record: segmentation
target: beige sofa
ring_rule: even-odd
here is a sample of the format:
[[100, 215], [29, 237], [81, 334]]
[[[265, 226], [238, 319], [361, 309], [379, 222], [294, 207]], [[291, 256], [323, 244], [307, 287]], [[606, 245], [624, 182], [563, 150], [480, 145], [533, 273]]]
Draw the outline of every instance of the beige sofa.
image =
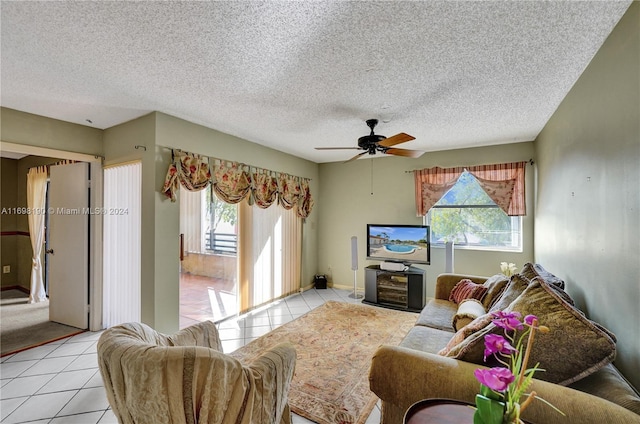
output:
[[[482, 360], [473, 363], [437, 354], [450, 342], [455, 331], [451, 323], [460, 306], [449, 300], [452, 289], [463, 279], [469, 279], [478, 284], [487, 284], [487, 277], [449, 274], [442, 274], [437, 278], [435, 298], [428, 301], [415, 325], [399, 346], [381, 346], [373, 357], [370, 373], [370, 388], [382, 401], [382, 424], [402, 423], [405, 411], [415, 402], [428, 398], [443, 398], [456, 399], [472, 403], [479, 389], [479, 383], [473, 375], [474, 370], [482, 366]], [[615, 342], [612, 353], [608, 352], [601, 354], [604, 358], [597, 363], [598, 370], [587, 376], [580, 375], [580, 379], [566, 386], [536, 379], [530, 389], [565, 413], [564, 417], [539, 401], [534, 401], [521, 418], [536, 424], [553, 423], [589, 424], [616, 423], [640, 423], [640, 397], [610, 362], [615, 353]], [[586, 325], [590, 328], [601, 332], [604, 342], [587, 352], [586, 357], [601, 348], [607, 348], [616, 337], [596, 324], [590, 327], [590, 322], [585, 318]], [[563, 313], [570, 310], [566, 303], [561, 303]], [[538, 312], [541, 324], [545, 324], [545, 317]], [[563, 361], [567, 358], [558, 354], [557, 361]], [[564, 296], [568, 297], [564, 291], [555, 289]], [[542, 369], [551, 364], [541, 363]], [[576, 317], [581, 315], [575, 311], [571, 311]], [[536, 298], [536, 308], [541, 302]]]

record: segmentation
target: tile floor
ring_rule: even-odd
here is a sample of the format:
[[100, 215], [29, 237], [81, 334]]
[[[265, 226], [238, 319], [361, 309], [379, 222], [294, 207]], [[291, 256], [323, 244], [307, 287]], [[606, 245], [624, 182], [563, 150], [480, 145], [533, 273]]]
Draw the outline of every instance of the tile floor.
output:
[[[97, 364], [96, 344], [100, 333], [87, 332], [76, 336], [34, 348], [12, 355], [0, 358], [0, 423], [79, 424], [118, 423], [109, 407]], [[328, 300], [348, 302], [361, 302], [348, 297], [349, 291], [329, 288], [325, 290], [309, 290], [301, 294], [293, 295], [244, 316], [220, 322], [218, 325], [225, 353], [229, 352], [321, 305]], [[380, 423], [380, 409], [376, 406], [367, 421], [368, 424]], [[310, 423], [307, 419], [294, 415], [293, 423], [298, 424]]]

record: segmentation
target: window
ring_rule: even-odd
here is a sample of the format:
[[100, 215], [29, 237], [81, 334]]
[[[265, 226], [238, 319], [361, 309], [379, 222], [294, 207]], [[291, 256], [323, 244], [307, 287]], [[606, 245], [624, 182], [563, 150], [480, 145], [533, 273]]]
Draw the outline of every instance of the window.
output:
[[454, 186], [430, 209], [424, 220], [431, 228], [431, 244], [436, 245], [442, 245], [447, 241], [453, 241], [457, 247], [465, 247], [475, 249], [514, 251], [522, 251], [522, 221], [520, 216], [509, 216], [497, 205], [491, 199], [480, 186], [474, 176], [464, 171]]

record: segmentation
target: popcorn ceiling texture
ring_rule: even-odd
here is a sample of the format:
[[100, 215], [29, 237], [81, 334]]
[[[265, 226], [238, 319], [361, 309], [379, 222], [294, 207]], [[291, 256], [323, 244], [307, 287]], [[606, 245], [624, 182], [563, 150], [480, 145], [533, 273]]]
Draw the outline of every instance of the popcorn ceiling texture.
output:
[[417, 137], [400, 147], [428, 151], [525, 141], [535, 138], [629, 6], [631, 1], [597, 2], [332, 2], [45, 2], [1, 2], [1, 106], [100, 128], [107, 128], [156, 110], [316, 162], [343, 161], [356, 154], [350, 151], [315, 151], [314, 147], [355, 146], [357, 138], [368, 133], [364, 119], [380, 118], [376, 133], [390, 136], [402, 131]]

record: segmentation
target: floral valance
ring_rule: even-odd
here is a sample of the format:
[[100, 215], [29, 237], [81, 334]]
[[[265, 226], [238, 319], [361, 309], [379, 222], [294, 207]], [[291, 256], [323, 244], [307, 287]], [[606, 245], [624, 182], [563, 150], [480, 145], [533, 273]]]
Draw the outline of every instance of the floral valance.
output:
[[212, 190], [218, 198], [228, 203], [234, 204], [246, 199], [250, 205], [255, 205], [261, 208], [266, 208], [277, 202], [286, 210], [294, 208], [297, 215], [302, 218], [307, 218], [313, 207], [314, 202], [310, 192], [308, 179], [254, 167], [240, 163], [211, 158], [213, 165], [211, 167], [209, 158], [186, 152], [179, 151], [173, 153], [173, 161], [169, 167], [162, 192], [175, 203], [178, 190], [180, 184], [188, 190], [193, 191], [202, 190], [212, 183]]
[[457, 181], [465, 169], [474, 176], [482, 188], [497, 205], [509, 216], [521, 216], [526, 215], [525, 195], [525, 172], [526, 162], [518, 162], [492, 165], [484, 165], [469, 167], [441, 168], [437, 167], [414, 171], [416, 210], [418, 216], [424, 216], [429, 210]]
[[208, 158], [199, 155], [182, 152], [173, 152], [173, 161], [168, 170], [162, 192], [174, 202], [176, 201], [176, 194], [178, 191], [178, 184], [182, 184], [187, 190], [194, 191], [199, 191], [207, 187], [210, 182], [211, 174], [208, 161]]

